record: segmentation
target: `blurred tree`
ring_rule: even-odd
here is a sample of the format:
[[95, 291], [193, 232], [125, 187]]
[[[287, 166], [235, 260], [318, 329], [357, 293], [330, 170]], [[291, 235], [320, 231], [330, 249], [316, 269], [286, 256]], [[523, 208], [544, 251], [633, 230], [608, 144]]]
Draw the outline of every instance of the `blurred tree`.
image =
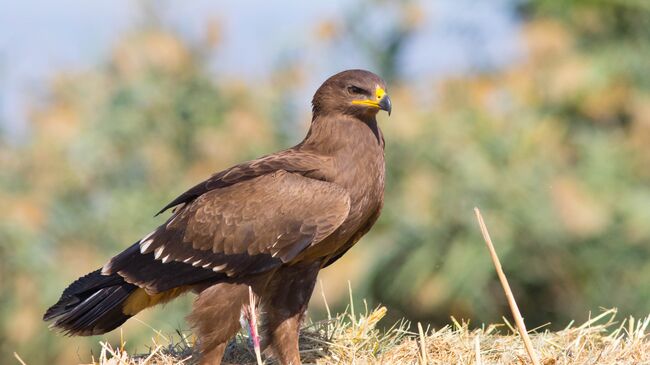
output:
[[[148, 23], [125, 37], [116, 45], [109, 60], [95, 70], [85, 73], [60, 75], [53, 81], [48, 101], [32, 112], [29, 141], [25, 145], [11, 146], [0, 144], [0, 199], [3, 203], [0, 222], [0, 358], [8, 359], [17, 350], [28, 363], [69, 363], [77, 361], [89, 362], [88, 351], [75, 352], [73, 341], [67, 340], [66, 346], [48, 331], [40, 319], [45, 308], [56, 300], [64, 285], [84, 273], [100, 266], [113, 254], [126, 247], [162, 221], [151, 217], [162, 204], [214, 172], [277, 147], [270, 121], [259, 117], [264, 113], [244, 85], [217, 84], [205, 70], [201, 56], [176, 36], [159, 25]], [[163, 312], [168, 326], [184, 326], [182, 304]], [[135, 322], [125, 328], [134, 345], [142, 335], [150, 336], [150, 329]], [[162, 312], [150, 321], [160, 328]], [[27, 351], [37, 347], [44, 351]]]
[[528, 59], [505, 71], [459, 78], [443, 83], [431, 108], [395, 101], [401, 111], [386, 125], [389, 187], [383, 220], [384, 230], [393, 240], [382, 238], [381, 258], [369, 276], [366, 294], [413, 320], [432, 320], [444, 324], [449, 314], [491, 322], [509, 312], [478, 232], [471, 208], [476, 205], [483, 209], [514, 290], [531, 326], [552, 322], [557, 326], [586, 315], [586, 310], [615, 306], [627, 313], [645, 316], [650, 300], [645, 288], [650, 270], [650, 209], [650, 144], [648, 65], [650, 7], [641, 2], [600, 1], [590, 2], [533, 1], [524, 5], [528, 18], [522, 30]]
[[353, 52], [361, 52], [361, 56], [371, 65], [371, 69], [378, 73], [390, 84], [394, 84], [400, 81], [403, 75], [401, 71], [401, 59], [404, 50], [412, 36], [416, 33], [418, 27], [423, 19], [421, 7], [416, 1], [404, 0], [393, 2], [378, 0], [365, 0], [356, 2], [342, 18], [335, 21], [324, 22], [319, 28], [320, 38], [331, 39], [343, 48], [348, 48]]

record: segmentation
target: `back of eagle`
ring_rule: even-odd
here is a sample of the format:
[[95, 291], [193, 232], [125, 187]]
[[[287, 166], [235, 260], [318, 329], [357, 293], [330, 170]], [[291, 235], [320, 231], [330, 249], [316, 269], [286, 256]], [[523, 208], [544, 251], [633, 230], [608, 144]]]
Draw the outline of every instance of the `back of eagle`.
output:
[[[303, 259], [316, 260], [325, 267], [339, 258], [370, 229], [379, 215], [383, 201], [384, 171], [383, 138], [373, 114], [382, 109], [390, 112], [390, 100], [385, 104], [367, 98], [371, 93], [354, 96], [341, 86], [348, 82], [358, 82], [379, 90], [384, 83], [379, 77], [366, 71], [352, 70], [335, 75], [323, 84], [314, 97], [312, 126], [304, 141], [292, 148], [237, 165], [216, 174], [186, 191], [162, 209], [159, 214], [173, 207], [177, 207], [171, 217], [154, 231], [111, 259], [103, 268], [83, 276], [66, 288], [58, 302], [46, 311], [43, 319], [70, 335], [96, 335], [112, 331], [143, 309], [168, 301], [190, 290], [199, 291], [206, 286], [233, 279], [239, 281], [275, 270]], [[350, 98], [362, 97], [363, 104], [354, 104]], [[346, 104], [345, 112], [332, 103], [337, 102]], [[338, 149], [336, 160], [331, 152]], [[370, 110], [362, 105], [373, 105]]]

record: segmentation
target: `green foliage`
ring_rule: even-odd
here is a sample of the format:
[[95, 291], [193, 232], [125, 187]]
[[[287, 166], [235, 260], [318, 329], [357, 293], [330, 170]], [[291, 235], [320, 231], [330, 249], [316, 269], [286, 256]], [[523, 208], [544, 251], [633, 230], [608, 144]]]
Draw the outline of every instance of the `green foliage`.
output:
[[445, 322], [449, 314], [490, 322], [509, 312], [471, 213], [474, 206], [481, 206], [493, 235], [505, 269], [530, 327], [551, 322], [557, 327], [582, 316], [586, 308], [619, 307], [626, 313], [645, 315], [650, 301], [645, 289], [650, 269], [650, 210], [648, 126], [648, 65], [644, 56], [650, 45], [650, 38], [641, 36], [650, 28], [639, 26], [650, 19], [646, 6], [632, 7], [615, 1], [601, 7], [589, 2], [569, 8], [570, 19], [609, 17], [611, 8], [630, 27], [623, 31], [617, 21], [604, 22], [595, 34], [587, 34], [581, 25], [572, 23], [553, 11], [556, 2], [532, 2], [537, 14], [524, 25], [523, 33], [529, 52], [527, 61], [500, 73], [459, 79], [446, 84], [434, 106], [396, 122], [400, 125], [417, 120], [416, 132], [397, 136], [387, 131], [387, 151], [390, 180], [382, 231], [393, 238], [387, 253], [385, 246], [368, 280], [366, 295], [412, 319]]
[[[65, 284], [102, 265], [105, 261], [161, 223], [164, 218], [152, 218], [158, 209], [184, 190], [212, 173], [244, 159], [253, 157], [276, 146], [273, 134], [265, 135], [265, 122], [248, 117], [248, 90], [222, 90], [204, 70], [200, 57], [173, 35], [161, 30], [144, 30], [128, 36], [116, 47], [111, 61], [89, 73], [63, 76], [53, 83], [50, 101], [35, 114], [30, 143], [23, 146], [2, 146], [0, 162], [0, 194], [7, 208], [0, 222], [0, 309], [0, 358], [8, 359], [17, 350], [28, 363], [50, 363], [52, 354], [61, 352], [59, 338], [46, 330], [46, 325], [40, 319], [45, 308], [56, 301]], [[188, 303], [184, 301], [151, 318], [149, 313], [142, 318], [169, 332], [184, 325], [183, 319]], [[152, 332], [147, 326], [134, 322], [124, 331], [135, 343]], [[258, 131], [251, 136], [233, 133], [233, 129], [255, 126]], [[84, 363], [90, 360], [85, 349], [80, 357]], [[48, 351], [27, 351], [41, 345]], [[68, 363], [75, 360], [65, 356], [58, 361]], [[227, 134], [227, 139], [211, 138]], [[243, 144], [249, 137], [252, 145]], [[226, 150], [227, 157], [219, 157]]]

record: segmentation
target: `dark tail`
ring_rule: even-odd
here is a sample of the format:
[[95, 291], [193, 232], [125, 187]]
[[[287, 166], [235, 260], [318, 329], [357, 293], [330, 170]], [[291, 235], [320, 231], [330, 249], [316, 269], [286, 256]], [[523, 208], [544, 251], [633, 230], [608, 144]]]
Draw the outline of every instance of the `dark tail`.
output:
[[116, 274], [106, 276], [101, 274], [99, 269], [77, 280], [65, 289], [58, 302], [47, 310], [43, 317], [44, 321], [54, 321], [51, 326], [59, 329], [69, 335], [78, 335], [85, 336], [102, 334], [110, 331], [118, 327], [132, 316], [122, 312], [122, 304], [137, 287], [124, 281], [122, 277]]

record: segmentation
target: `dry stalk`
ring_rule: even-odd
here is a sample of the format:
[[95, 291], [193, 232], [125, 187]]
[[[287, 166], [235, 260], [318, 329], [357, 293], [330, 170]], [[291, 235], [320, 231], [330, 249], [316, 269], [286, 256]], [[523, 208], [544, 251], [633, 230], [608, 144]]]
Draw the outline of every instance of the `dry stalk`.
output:
[[426, 345], [426, 336], [423, 330], [423, 328], [420, 322], [418, 322], [417, 325], [420, 338], [421, 356], [420, 362], [422, 365], [426, 365], [428, 363]]
[[506, 277], [503, 271], [497, 254], [482, 216], [479, 209], [475, 206], [474, 210], [484, 239], [489, 251], [498, 276], [503, 288], [515, 321], [519, 333], [524, 343], [525, 348], [531, 360], [534, 365], [540, 365], [539, 361], [536, 355], [522, 317]]
[[483, 365], [482, 360], [480, 346], [480, 331], [474, 338], [474, 343], [475, 357], [476, 365]]
[[21, 365], [26, 365], [26, 364], [19, 355], [15, 352], [13, 354], [15, 358], [19, 361]]
[[261, 351], [260, 338], [258, 330], [258, 300], [253, 292], [252, 287], [249, 286], [249, 301], [248, 305], [244, 305], [242, 309], [243, 315], [248, 328], [249, 335], [252, 341], [257, 363], [258, 365], [262, 365], [263, 363], [261, 356]]

